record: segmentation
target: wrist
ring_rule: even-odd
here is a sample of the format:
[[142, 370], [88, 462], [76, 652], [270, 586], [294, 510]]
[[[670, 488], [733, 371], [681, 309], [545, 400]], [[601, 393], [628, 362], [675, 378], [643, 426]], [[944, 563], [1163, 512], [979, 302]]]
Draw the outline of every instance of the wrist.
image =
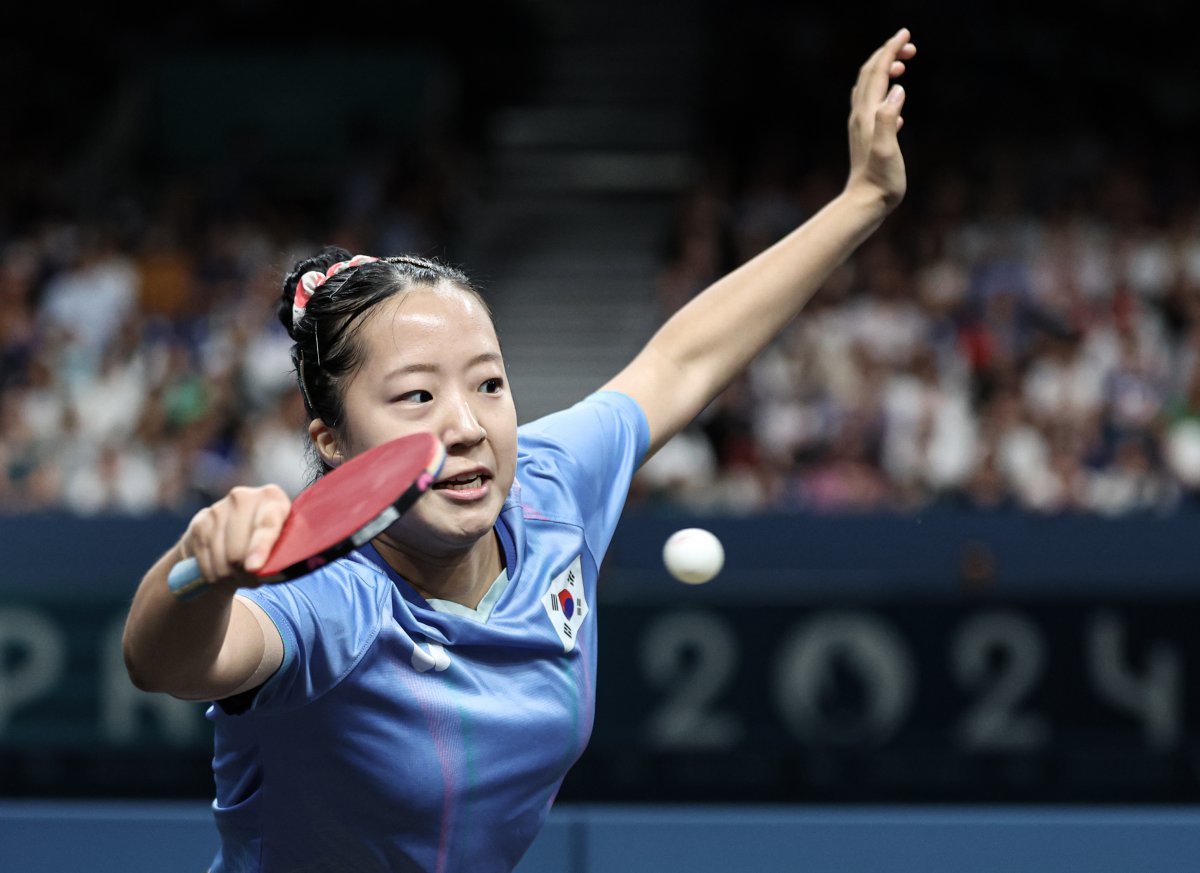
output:
[[847, 209], [860, 218], [864, 224], [869, 225], [872, 231], [880, 224], [899, 202], [898, 198], [892, 203], [879, 187], [863, 181], [851, 178], [836, 199]]

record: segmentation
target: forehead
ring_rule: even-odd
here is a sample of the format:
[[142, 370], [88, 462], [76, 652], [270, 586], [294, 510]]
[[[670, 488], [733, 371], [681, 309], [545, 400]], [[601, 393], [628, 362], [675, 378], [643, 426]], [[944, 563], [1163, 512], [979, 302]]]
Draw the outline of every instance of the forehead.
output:
[[499, 344], [490, 316], [476, 296], [452, 285], [443, 284], [436, 286], [418, 286], [385, 300], [364, 321], [359, 338], [364, 354], [363, 367], [392, 364], [398, 359], [451, 359], [461, 356], [472, 357], [483, 351], [499, 352]]

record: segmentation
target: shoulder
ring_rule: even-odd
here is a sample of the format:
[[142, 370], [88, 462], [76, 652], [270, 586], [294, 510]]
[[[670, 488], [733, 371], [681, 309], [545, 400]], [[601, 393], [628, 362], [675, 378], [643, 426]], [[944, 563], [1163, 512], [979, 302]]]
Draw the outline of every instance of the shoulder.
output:
[[518, 428], [518, 457], [527, 461], [539, 461], [544, 456], [578, 463], [593, 455], [607, 455], [624, 443], [632, 443], [639, 453], [644, 453], [649, 441], [649, 429], [645, 413], [633, 398], [621, 392], [606, 390], [593, 393], [567, 409], [539, 418]]
[[280, 667], [258, 692], [253, 706], [254, 710], [275, 709], [310, 702], [335, 686], [352, 671], [377, 638], [391, 612], [390, 581], [384, 572], [359, 553], [355, 552], [302, 577], [287, 582], [239, 591], [239, 595], [258, 605], [277, 628], [283, 643], [283, 658]]
[[643, 411], [630, 396], [614, 391], [601, 391], [591, 395], [567, 409], [523, 425], [518, 432], [517, 498], [526, 510], [542, 517], [585, 524], [598, 508], [623, 499], [629, 480], [645, 456], [649, 443], [649, 427]]
[[376, 618], [386, 606], [391, 583], [385, 572], [360, 553], [354, 552], [303, 576], [283, 583], [238, 592], [264, 608], [273, 619], [281, 612], [292, 622], [310, 622], [317, 628]]

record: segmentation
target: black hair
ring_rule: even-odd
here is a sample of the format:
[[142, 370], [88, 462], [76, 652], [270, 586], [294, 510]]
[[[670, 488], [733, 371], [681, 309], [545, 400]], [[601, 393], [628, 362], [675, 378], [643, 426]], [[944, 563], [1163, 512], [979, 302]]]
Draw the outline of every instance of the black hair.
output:
[[[450, 284], [472, 295], [491, 314], [480, 292], [462, 271], [434, 260], [408, 255], [384, 258], [354, 267], [344, 267], [318, 287], [307, 303], [303, 316], [293, 324], [293, 304], [297, 286], [304, 274], [311, 271], [325, 272], [336, 263], [351, 260], [352, 254], [344, 248], [329, 245], [316, 255], [299, 261], [283, 280], [278, 316], [294, 343], [290, 352], [308, 418], [319, 418], [335, 430], [344, 426], [343, 388], [346, 380], [362, 363], [362, 350], [355, 340], [369, 312], [385, 300], [415, 287]], [[325, 467], [317, 452], [313, 471], [319, 476]]]

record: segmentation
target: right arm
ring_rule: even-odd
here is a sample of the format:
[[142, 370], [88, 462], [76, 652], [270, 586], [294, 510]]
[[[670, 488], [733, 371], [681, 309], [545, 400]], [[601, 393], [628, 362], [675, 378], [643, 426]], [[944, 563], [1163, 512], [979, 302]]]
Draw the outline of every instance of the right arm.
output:
[[[123, 641], [125, 663], [133, 684], [144, 691], [164, 692], [183, 699], [218, 700], [259, 686], [277, 670], [283, 659], [283, 639], [263, 610], [247, 598], [236, 597], [236, 588], [259, 584], [251, 571], [262, 566], [285, 521], [291, 502], [277, 485], [258, 488], [235, 488], [226, 497], [195, 515], [181, 540], [152, 566], [137, 589], [126, 623]], [[208, 584], [204, 596], [181, 603], [168, 589], [167, 576], [177, 562], [194, 555]]]

